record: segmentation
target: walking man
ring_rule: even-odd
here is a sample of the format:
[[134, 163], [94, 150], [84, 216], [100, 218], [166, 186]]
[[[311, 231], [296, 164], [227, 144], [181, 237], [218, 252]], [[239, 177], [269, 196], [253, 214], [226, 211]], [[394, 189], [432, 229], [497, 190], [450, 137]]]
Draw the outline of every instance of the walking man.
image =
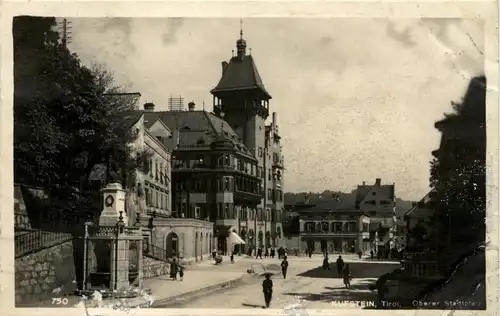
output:
[[269, 308], [272, 297], [273, 287], [273, 283], [271, 279], [270, 280], [271, 275], [268, 273], [265, 274], [265, 279], [262, 284], [265, 302], [265, 307], [268, 308]]
[[342, 273], [344, 266], [344, 262], [340, 254], [336, 262], [337, 271], [339, 276], [343, 275], [342, 274]]
[[281, 264], [282, 274], [283, 274], [283, 278], [286, 279], [286, 277], [288, 266], [289, 265], [287, 259], [287, 257], [285, 256]]

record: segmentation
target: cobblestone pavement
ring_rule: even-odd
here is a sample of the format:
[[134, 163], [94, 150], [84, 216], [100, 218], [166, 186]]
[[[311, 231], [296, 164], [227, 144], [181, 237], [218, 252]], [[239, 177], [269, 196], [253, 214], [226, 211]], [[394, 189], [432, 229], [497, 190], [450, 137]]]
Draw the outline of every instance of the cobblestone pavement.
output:
[[[331, 270], [324, 270], [321, 266], [321, 256], [306, 260], [294, 257], [289, 258], [290, 264], [287, 279], [283, 279], [280, 272], [273, 276], [274, 290], [271, 308], [277, 308], [281, 309], [301, 306], [305, 308], [321, 309], [336, 307], [332, 302], [352, 300], [375, 301], [376, 293], [369, 290], [368, 285], [376, 281], [379, 276], [395, 269], [400, 265], [398, 263], [378, 262], [367, 262], [363, 260], [346, 258], [351, 267], [353, 274], [353, 280], [350, 289], [345, 289], [341, 278], [337, 276], [334, 263], [331, 264]], [[239, 287], [222, 292], [218, 292], [184, 304], [178, 307], [187, 308], [263, 308], [264, 301], [260, 282]], [[262, 264], [275, 262], [279, 265], [279, 260], [263, 259]], [[337, 305], [337, 307], [346, 308], [352, 307], [363, 308], [359, 306]], [[249, 259], [249, 261], [262, 261], [259, 259]]]

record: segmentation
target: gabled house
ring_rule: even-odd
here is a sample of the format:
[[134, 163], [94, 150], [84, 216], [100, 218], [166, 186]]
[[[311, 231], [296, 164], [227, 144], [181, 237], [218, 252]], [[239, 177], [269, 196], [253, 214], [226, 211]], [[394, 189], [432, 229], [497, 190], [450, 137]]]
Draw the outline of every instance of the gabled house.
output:
[[380, 248], [386, 251], [395, 247], [395, 239], [397, 232], [396, 202], [395, 189], [395, 183], [389, 184], [382, 184], [380, 178], [377, 178], [374, 184], [368, 185], [364, 182], [356, 188], [356, 194], [355, 207], [360, 210], [366, 213], [370, 216], [370, 230], [373, 238], [376, 234], [374, 247], [377, 252]]

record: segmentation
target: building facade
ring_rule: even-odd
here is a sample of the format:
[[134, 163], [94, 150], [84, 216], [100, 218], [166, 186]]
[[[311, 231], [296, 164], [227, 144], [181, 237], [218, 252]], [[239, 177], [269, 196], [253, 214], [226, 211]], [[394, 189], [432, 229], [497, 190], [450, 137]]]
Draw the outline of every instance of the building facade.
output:
[[370, 231], [375, 232], [377, 237], [374, 241], [374, 245], [375, 251], [382, 249], [386, 251], [396, 246], [397, 226], [396, 206], [395, 183], [388, 185], [382, 184], [380, 178], [377, 178], [374, 184], [368, 186], [364, 181], [362, 185], [358, 185], [356, 192], [356, 196], [355, 207], [360, 210], [370, 215]]
[[369, 242], [370, 234], [369, 228], [370, 224], [370, 216], [366, 213], [362, 211], [354, 209], [338, 210], [333, 211], [325, 210], [321, 211], [312, 209], [299, 211], [300, 234], [299, 238], [301, 247], [300, 252], [311, 250], [316, 253], [356, 253], [360, 251], [364, 253], [371, 251], [371, 243]]
[[271, 98], [264, 85], [257, 69], [252, 55], [247, 54], [246, 49], [247, 45], [240, 31], [240, 39], [236, 43], [237, 53], [227, 62], [223, 60], [221, 77], [215, 88], [211, 90], [213, 96], [214, 114], [227, 122], [238, 136], [257, 162], [256, 166], [257, 176], [260, 180], [259, 190], [263, 193], [260, 203], [254, 208], [247, 209], [247, 227], [245, 231], [240, 231], [241, 236], [252, 247], [260, 247], [283, 246], [282, 220], [284, 209], [284, 159], [281, 145], [276, 113], [272, 113], [272, 120], [269, 126], [265, 124], [269, 116], [269, 105]]

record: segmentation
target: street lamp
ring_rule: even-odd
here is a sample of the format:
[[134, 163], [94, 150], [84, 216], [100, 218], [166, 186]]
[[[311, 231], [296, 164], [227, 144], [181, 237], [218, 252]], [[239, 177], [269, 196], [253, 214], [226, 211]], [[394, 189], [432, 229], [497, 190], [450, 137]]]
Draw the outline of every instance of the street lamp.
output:
[[117, 235], [123, 234], [124, 230], [125, 224], [123, 220], [123, 214], [122, 216], [123, 211], [120, 211], [119, 214], [119, 219], [116, 225], [117, 227]]

